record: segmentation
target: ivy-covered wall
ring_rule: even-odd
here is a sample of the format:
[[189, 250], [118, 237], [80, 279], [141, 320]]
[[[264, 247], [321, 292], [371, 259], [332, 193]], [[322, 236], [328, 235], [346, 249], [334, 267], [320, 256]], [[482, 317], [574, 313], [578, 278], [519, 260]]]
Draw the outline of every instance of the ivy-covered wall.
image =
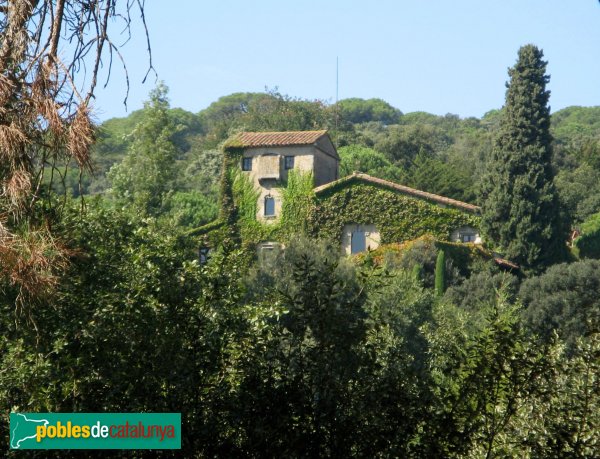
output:
[[236, 225], [243, 246], [251, 246], [263, 241], [272, 241], [285, 242], [296, 233], [308, 233], [308, 217], [314, 205], [314, 181], [313, 174], [294, 171], [289, 172], [286, 181], [281, 182], [280, 189], [282, 200], [282, 206], [281, 215], [273, 222], [260, 221], [256, 219], [258, 202], [260, 194], [246, 174], [242, 173], [239, 167], [233, 166], [229, 170], [233, 211], [236, 217]]
[[448, 241], [452, 231], [462, 226], [479, 227], [479, 216], [449, 207], [444, 207], [373, 185], [359, 182], [349, 184], [319, 193], [315, 200], [315, 204], [311, 213], [310, 225], [315, 236], [339, 240], [344, 224], [374, 224], [380, 233], [382, 244], [407, 241], [428, 234], [439, 240]]

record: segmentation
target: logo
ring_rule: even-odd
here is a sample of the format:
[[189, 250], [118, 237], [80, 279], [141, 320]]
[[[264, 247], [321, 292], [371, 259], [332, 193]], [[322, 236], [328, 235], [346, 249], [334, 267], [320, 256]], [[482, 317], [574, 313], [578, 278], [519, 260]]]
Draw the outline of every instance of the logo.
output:
[[181, 449], [181, 413], [16, 413], [10, 413], [10, 449], [19, 449]]

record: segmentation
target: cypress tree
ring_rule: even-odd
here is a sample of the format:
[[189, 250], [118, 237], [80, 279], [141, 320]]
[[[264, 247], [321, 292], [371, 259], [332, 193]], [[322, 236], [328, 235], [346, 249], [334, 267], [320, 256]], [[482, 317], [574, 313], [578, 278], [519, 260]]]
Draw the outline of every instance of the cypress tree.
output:
[[516, 65], [509, 69], [510, 80], [507, 84], [506, 99], [501, 119], [499, 132], [495, 140], [492, 160], [482, 187], [482, 230], [489, 242], [495, 243], [505, 256], [527, 267], [543, 266], [561, 258], [565, 254], [566, 228], [560, 214], [558, 195], [553, 182], [554, 175], [551, 167], [552, 139], [550, 132], [550, 108], [548, 104], [550, 92], [545, 89], [550, 77], [545, 73], [547, 62], [543, 60], [543, 52], [534, 45], [527, 45], [520, 48]]
[[445, 267], [445, 253], [442, 249], [438, 253], [436, 262], [435, 273], [435, 295], [441, 297], [444, 293], [446, 288]]

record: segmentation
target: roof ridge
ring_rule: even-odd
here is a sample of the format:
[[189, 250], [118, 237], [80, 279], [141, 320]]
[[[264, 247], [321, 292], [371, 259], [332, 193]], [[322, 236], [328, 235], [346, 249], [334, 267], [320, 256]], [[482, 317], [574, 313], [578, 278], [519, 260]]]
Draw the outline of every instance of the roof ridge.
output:
[[255, 134], [266, 134], [273, 133], [271, 134], [290, 133], [303, 133], [326, 132], [329, 130], [325, 129], [313, 129], [311, 130], [297, 130], [275, 131], [242, 131], [238, 134], [246, 133]]
[[323, 137], [328, 135], [328, 129], [321, 130], [299, 131], [243, 131], [236, 134], [226, 141], [225, 146], [246, 147], [246, 148], [259, 147], [289, 146], [300, 145], [310, 145], [314, 144]]
[[355, 171], [350, 175], [314, 188], [315, 195], [319, 193], [335, 186], [354, 179], [361, 179], [367, 182], [393, 189], [409, 195], [421, 198], [429, 201], [433, 201], [438, 203], [460, 208], [470, 212], [478, 212], [482, 209], [479, 206], [443, 196], [413, 188], [390, 181]]

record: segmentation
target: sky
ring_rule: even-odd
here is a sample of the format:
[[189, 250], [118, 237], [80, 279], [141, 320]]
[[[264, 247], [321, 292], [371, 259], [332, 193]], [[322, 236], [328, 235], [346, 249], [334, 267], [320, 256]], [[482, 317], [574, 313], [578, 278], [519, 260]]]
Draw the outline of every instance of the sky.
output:
[[[264, 92], [266, 88], [294, 97], [335, 103], [337, 90], [339, 99], [354, 97], [383, 99], [403, 112], [424, 111], [440, 115], [451, 113], [464, 117], [478, 117], [503, 105], [508, 67], [514, 65], [519, 47], [530, 42], [543, 49], [549, 72], [552, 112], [573, 105], [600, 106], [600, 4], [598, 0], [314, 0], [277, 1], [273, 0], [146, 0], [146, 20], [150, 36], [153, 64], [158, 76], [152, 74], [141, 84], [149, 65], [145, 39], [139, 19], [134, 27], [132, 38], [120, 49], [127, 64], [130, 82], [127, 110], [122, 102], [126, 94], [124, 74], [115, 64], [108, 87], [97, 89], [95, 107], [98, 120], [124, 116], [142, 107], [158, 78], [168, 84], [171, 105], [196, 113], [221, 97], [236, 92]], [[112, 33], [121, 31], [117, 24]]]

